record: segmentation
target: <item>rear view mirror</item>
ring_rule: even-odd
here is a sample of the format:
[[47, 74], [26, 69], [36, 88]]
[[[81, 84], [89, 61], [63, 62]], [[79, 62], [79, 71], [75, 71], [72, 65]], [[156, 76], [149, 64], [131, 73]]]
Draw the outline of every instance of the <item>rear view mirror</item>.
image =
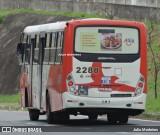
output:
[[25, 43], [18, 43], [17, 48], [17, 54], [19, 55], [24, 53], [24, 47]]

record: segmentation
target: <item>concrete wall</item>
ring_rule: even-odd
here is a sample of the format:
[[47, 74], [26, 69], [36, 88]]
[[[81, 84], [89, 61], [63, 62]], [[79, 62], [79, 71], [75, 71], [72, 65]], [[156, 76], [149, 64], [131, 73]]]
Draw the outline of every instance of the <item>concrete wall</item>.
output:
[[[70, 1], [85, 2], [96, 2], [111, 3], [116, 4], [131, 5], [143, 6], [152, 7], [160, 7], [160, 0], [58, 0], [61, 1]], [[57, 0], [52, 0], [55, 1], [59, 1]]]
[[[0, 0], [0, 9], [16, 9], [20, 8], [37, 10], [56, 11], [78, 12], [95, 13], [101, 13], [101, 9], [104, 9], [111, 10], [113, 14], [114, 13], [116, 17], [121, 18], [127, 18], [131, 20], [137, 19], [140, 20], [155, 20], [156, 17], [156, 21], [159, 20], [160, 20], [160, 8], [150, 8], [141, 6], [125, 5], [115, 4], [96, 2], [77, 2], [76, 0], [72, 1], [64, 1], [46, 0]], [[121, 1], [125, 1], [123, 0], [118, 0]]]

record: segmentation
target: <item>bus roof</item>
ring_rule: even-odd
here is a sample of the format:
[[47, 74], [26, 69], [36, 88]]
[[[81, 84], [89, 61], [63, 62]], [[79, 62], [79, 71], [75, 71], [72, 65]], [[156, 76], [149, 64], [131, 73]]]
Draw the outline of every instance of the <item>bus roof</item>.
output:
[[64, 30], [65, 26], [66, 28], [66, 23], [68, 23], [64, 21], [62, 22], [51, 23], [39, 25], [28, 26], [24, 29], [23, 33], [26, 34], [37, 34], [41, 32], [52, 32], [58, 30]]
[[[37, 34], [41, 32], [51, 32], [59, 30], [64, 30], [64, 29], [66, 26], [67, 21], [60, 21], [62, 22], [51, 23], [38, 25], [28, 26], [24, 29], [23, 33], [26, 34]], [[106, 19], [98, 18], [88, 18], [84, 19], [79, 19], [82, 20], [104, 20]], [[69, 22], [73, 21], [77, 21], [75, 20], [70, 20]]]
[[63, 21], [52, 23], [37, 25], [29, 26], [24, 29], [23, 33], [26, 34], [39, 34], [41, 32], [52, 32], [57, 31], [64, 30], [67, 25], [67, 22], [70, 23], [82, 22], [88, 24], [91, 20], [94, 24], [101, 23], [99, 22], [100, 20], [102, 25], [102, 23], [106, 23], [106, 21], [111, 23], [115, 22], [114, 23], [119, 25], [121, 24], [125, 25], [124, 24], [128, 25], [128, 23], [133, 25], [142, 24], [138, 22], [126, 21], [114, 20], [110, 20], [99, 18], [87, 18], [85, 19], [80, 19], [67, 21]]

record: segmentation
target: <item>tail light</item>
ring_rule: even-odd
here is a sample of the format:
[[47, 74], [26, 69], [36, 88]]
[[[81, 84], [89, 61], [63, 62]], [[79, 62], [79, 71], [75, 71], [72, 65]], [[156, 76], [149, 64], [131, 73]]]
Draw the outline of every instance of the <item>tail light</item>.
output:
[[71, 81], [69, 82], [68, 83], [69, 86], [73, 86], [73, 82]]
[[78, 95], [78, 92], [76, 90], [76, 86], [74, 82], [74, 80], [72, 76], [72, 74], [68, 74], [67, 79], [66, 77], [66, 81], [69, 93], [74, 95]]
[[79, 86], [76, 87], [72, 74], [69, 74], [66, 79], [66, 81], [69, 93], [74, 95], [81, 96], [87, 96], [88, 94], [88, 86], [81, 86], [83, 85]]
[[71, 74], [70, 76], [69, 74], [67, 77], [67, 80], [71, 80], [72, 78]]
[[141, 75], [138, 81], [134, 95], [134, 96], [138, 96], [142, 94], [144, 86], [145, 80], [143, 75]]
[[141, 89], [143, 87], [143, 83], [139, 83], [138, 85]]

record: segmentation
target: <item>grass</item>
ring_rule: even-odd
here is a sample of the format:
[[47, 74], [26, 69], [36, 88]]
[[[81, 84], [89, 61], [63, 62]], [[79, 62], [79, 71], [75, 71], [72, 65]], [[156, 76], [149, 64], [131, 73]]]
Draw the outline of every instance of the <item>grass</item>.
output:
[[4, 18], [10, 14], [10, 11], [4, 10], [0, 10], [0, 24], [4, 19]]
[[139, 115], [133, 117], [133, 116], [130, 117], [135, 118], [142, 119], [153, 120], [160, 121], [160, 113], [155, 113], [157, 114], [151, 113], [145, 113], [147, 112], [143, 113]]
[[7, 95], [0, 95], [0, 103], [20, 103], [20, 93], [15, 93], [17, 94]]
[[157, 99], [155, 99], [154, 94], [154, 76], [152, 72], [153, 72], [153, 67], [151, 67], [151, 71], [148, 71], [148, 87], [147, 102], [146, 111], [149, 112], [160, 112], [160, 84], [159, 86], [160, 82], [160, 76], [157, 78], [159, 79], [158, 82], [157, 95]]
[[69, 17], [73, 17], [84, 18], [107, 18], [103, 16], [98, 14], [88, 14], [81, 12], [80, 13], [76, 12], [77, 13], [73, 12], [65, 12], [49, 11], [41, 11], [37, 10], [39, 11], [28, 9], [19, 9], [15, 10], [0, 10], [0, 24], [4, 18], [10, 14], [21, 13], [26, 13], [24, 12], [30, 13], [34, 13], [48, 15], [61, 15]]
[[7, 110], [20, 110], [21, 109], [20, 104], [20, 93], [15, 93], [17, 94], [7, 95], [0, 95], [0, 109], [1, 109], [4, 110], [2, 109]]
[[148, 85], [148, 89], [147, 102], [146, 111], [149, 112], [160, 112], [160, 98], [159, 85], [158, 86], [158, 92], [157, 99], [155, 99], [154, 94], [154, 87], [153, 89], [154, 80], [153, 75], [151, 78], [149, 75]]
[[[148, 50], [148, 92], [146, 109], [146, 113], [151, 112], [156, 112], [156, 113], [160, 112], [160, 75], [159, 73], [158, 82], [158, 97], [156, 100], [154, 97], [154, 66], [151, 61], [151, 55], [152, 57], [149, 47]], [[24, 13], [24, 12], [41, 14], [52, 15], [61, 15], [70, 17], [85, 18], [107, 18], [105, 17], [100, 15], [94, 14], [79, 13], [71, 12], [61, 12], [43, 11], [36, 11], [30, 10], [20, 9], [18, 10], [0, 10], [0, 22], [2, 22], [5, 18], [7, 16], [10, 14], [20, 13]], [[160, 54], [160, 24], [154, 24], [157, 30], [155, 30], [154, 35], [156, 35], [157, 36], [153, 36], [153, 47], [154, 51], [158, 57]], [[0, 96], [0, 103], [19, 103], [20, 101], [20, 96], [19, 94], [16, 94], [12, 95], [8, 95]], [[145, 22], [146, 25], [148, 29], [148, 31], [151, 23], [152, 22]]]
[[18, 110], [16, 111], [21, 110], [28, 110], [26, 109], [22, 109], [22, 108], [19, 103], [0, 103], [0, 110]]

